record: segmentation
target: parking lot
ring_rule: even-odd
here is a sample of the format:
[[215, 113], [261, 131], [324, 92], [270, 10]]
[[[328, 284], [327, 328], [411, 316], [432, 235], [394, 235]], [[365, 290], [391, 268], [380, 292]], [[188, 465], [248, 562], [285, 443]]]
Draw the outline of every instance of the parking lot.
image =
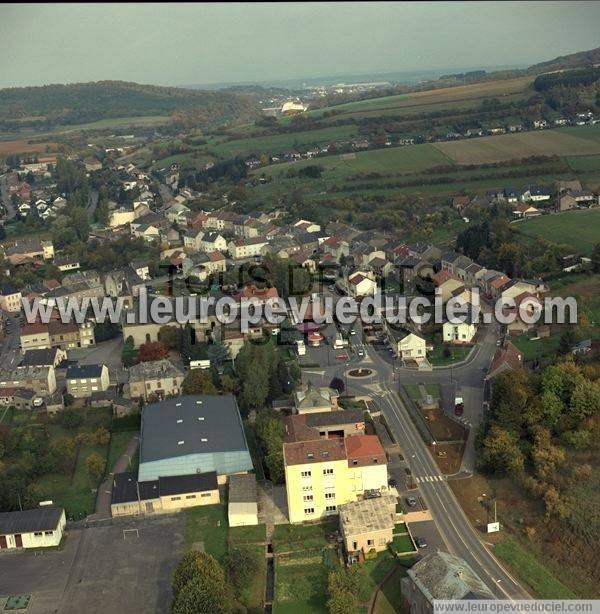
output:
[[134, 614], [164, 613], [170, 610], [172, 572], [183, 553], [185, 519], [182, 514], [141, 520], [131, 520], [85, 529], [74, 529], [69, 531], [62, 549], [35, 553], [31, 551], [3, 552], [0, 556], [0, 596], [28, 594], [32, 596], [27, 614], [87, 614], [113, 612], [126, 612]]

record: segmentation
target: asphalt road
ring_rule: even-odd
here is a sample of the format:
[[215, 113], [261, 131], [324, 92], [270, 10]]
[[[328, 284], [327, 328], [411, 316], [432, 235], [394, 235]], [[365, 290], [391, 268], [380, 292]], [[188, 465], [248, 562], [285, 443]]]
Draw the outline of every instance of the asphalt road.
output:
[[9, 313], [0, 311], [0, 317], [9, 321], [5, 326], [5, 331], [6, 335], [0, 347], [0, 369], [5, 370], [12, 370], [19, 364], [21, 355], [19, 347], [20, 339], [20, 324], [18, 318]]
[[[461, 469], [472, 471], [475, 458], [473, 441], [476, 428], [483, 417], [483, 396], [485, 377], [496, 348], [496, 343], [500, 330], [495, 324], [481, 328], [476, 346], [464, 362], [455, 366], [423, 372], [400, 367], [386, 350], [379, 352], [364, 343], [357, 325], [357, 334], [352, 340], [353, 346], [363, 348], [365, 355], [361, 360], [354, 355], [351, 366], [344, 364], [325, 365], [303, 371], [304, 379], [319, 385], [326, 385], [334, 376], [345, 379], [347, 393], [369, 395], [382, 410], [418, 485], [420, 495], [427, 505], [444, 544], [449, 551], [464, 559], [499, 598], [526, 599], [531, 597], [497, 560], [484, 544], [464, 513], [402, 403], [398, 394], [399, 386], [411, 383], [436, 383], [450, 392], [459, 387], [465, 401], [465, 417], [472, 426]], [[348, 369], [359, 366], [370, 369], [371, 376], [359, 379], [346, 376]]]

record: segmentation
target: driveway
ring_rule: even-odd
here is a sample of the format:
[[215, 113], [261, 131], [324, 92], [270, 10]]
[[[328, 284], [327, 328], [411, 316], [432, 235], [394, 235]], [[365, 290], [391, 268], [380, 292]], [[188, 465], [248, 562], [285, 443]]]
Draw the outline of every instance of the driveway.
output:
[[103, 526], [69, 530], [63, 550], [42, 552], [38, 557], [32, 552], [3, 552], [0, 556], [0, 593], [5, 596], [10, 595], [28, 594], [33, 597], [27, 614], [99, 614], [127, 612], [133, 614], [156, 614], [170, 611], [172, 573], [183, 553], [185, 516], [181, 514], [140, 520], [112, 521]]

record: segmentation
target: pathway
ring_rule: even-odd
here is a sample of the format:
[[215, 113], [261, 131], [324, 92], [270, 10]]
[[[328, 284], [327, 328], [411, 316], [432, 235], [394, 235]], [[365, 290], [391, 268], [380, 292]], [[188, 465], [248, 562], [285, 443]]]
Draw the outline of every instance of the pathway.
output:
[[135, 434], [130, 440], [124, 452], [117, 461], [113, 469], [99, 487], [97, 496], [95, 513], [87, 518], [90, 520], [98, 520], [112, 517], [110, 511], [112, 492], [113, 475], [127, 470], [131, 460], [137, 451], [139, 444], [139, 435]]

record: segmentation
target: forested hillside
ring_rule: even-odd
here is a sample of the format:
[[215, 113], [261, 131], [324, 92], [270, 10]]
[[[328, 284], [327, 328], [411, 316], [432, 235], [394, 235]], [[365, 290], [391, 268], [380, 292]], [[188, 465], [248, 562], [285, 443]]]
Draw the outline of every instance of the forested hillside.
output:
[[0, 90], [0, 122], [36, 125], [42, 123], [59, 124], [74, 124], [110, 118], [158, 115], [169, 115], [174, 113], [193, 114], [196, 121], [213, 122], [254, 115], [257, 103], [253, 95], [165, 87], [117, 81], [96, 82], [61, 85], [50, 85], [39, 87], [9, 88]]

